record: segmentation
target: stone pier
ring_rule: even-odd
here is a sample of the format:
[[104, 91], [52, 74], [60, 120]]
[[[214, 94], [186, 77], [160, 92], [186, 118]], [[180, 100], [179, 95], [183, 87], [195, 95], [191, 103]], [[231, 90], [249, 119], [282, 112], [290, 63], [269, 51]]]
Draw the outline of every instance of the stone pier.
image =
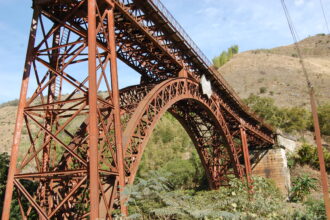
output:
[[294, 151], [296, 145], [295, 141], [280, 135], [277, 136], [278, 147], [273, 149], [268, 150], [268, 151], [256, 165], [255, 163], [252, 171], [254, 175], [260, 176], [272, 179], [275, 183], [277, 187], [281, 190], [284, 195], [287, 195], [291, 185], [290, 172], [288, 167], [286, 153]]

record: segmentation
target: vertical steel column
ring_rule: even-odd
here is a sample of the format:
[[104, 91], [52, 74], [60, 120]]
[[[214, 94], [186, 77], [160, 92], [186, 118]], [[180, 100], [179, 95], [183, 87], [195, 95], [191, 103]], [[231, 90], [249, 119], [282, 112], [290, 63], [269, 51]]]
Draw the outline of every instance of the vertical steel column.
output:
[[89, 106], [89, 167], [90, 189], [90, 219], [93, 220], [97, 219], [99, 216], [99, 185], [98, 164], [98, 129], [97, 106], [97, 96], [96, 55], [96, 0], [88, 0], [88, 60], [89, 82], [89, 88], [88, 92], [89, 96], [88, 100]]
[[246, 132], [245, 128], [241, 125], [240, 128], [240, 132], [241, 136], [242, 146], [244, 158], [245, 167], [247, 183], [249, 188], [249, 191], [252, 187], [252, 173], [250, 161], [248, 146]]
[[319, 162], [320, 166], [321, 179], [323, 192], [323, 195], [325, 206], [326, 211], [327, 219], [330, 219], [330, 205], [328, 187], [328, 179], [327, 173], [325, 167], [323, 151], [321, 139], [321, 135], [320, 131], [319, 122], [317, 111], [317, 106], [315, 100], [315, 96], [313, 87], [310, 87], [310, 98], [311, 106], [313, 117], [314, 129], [316, 142], [317, 146]]
[[[109, 42], [110, 49], [111, 55], [110, 53], [111, 76], [112, 98], [114, 109], [114, 113], [115, 135], [115, 139], [117, 159], [117, 163], [119, 176], [119, 181], [120, 193], [122, 193], [124, 189], [125, 183], [124, 156], [123, 151], [121, 126], [120, 113], [119, 91], [118, 84], [117, 62], [116, 47], [115, 37], [114, 14], [114, 4], [112, 9], [108, 11], [108, 20]], [[125, 205], [125, 201], [122, 199], [120, 194], [120, 201], [121, 213], [126, 217], [128, 213]]]
[[34, 45], [35, 41], [37, 28], [38, 24], [38, 19], [39, 13], [38, 9], [34, 8], [34, 10], [30, 30], [30, 34], [28, 44], [22, 82], [21, 86], [20, 99], [18, 107], [15, 126], [14, 131], [13, 141], [11, 153], [11, 157], [9, 167], [5, 196], [2, 215], [2, 220], [6, 220], [9, 219], [10, 213], [10, 208], [12, 199], [12, 195], [14, 186], [14, 176], [16, 172], [16, 167], [18, 155], [19, 146], [21, 137], [21, 132], [23, 125], [24, 112], [24, 108], [26, 104], [26, 98], [28, 89], [28, 85], [32, 60], [33, 60]]

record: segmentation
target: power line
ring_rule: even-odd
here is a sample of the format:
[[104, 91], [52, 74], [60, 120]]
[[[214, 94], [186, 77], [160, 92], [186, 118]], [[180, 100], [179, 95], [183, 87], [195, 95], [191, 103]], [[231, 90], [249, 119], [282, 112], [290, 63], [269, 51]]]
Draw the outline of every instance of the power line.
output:
[[311, 88], [312, 86], [311, 82], [310, 82], [309, 78], [304, 62], [301, 52], [298, 42], [298, 36], [293, 24], [291, 17], [284, 1], [285, 0], [281, 0], [282, 6], [288, 23], [291, 34], [293, 38], [295, 49], [297, 50], [298, 58], [299, 56], [299, 61], [302, 67], [303, 73], [305, 77], [308, 87]]
[[325, 22], [328, 33], [329, 34], [330, 34], [329, 27], [327, 19], [325, 12], [324, 7], [322, 0], [318, 0], [320, 1], [320, 4], [322, 9], [323, 15]]

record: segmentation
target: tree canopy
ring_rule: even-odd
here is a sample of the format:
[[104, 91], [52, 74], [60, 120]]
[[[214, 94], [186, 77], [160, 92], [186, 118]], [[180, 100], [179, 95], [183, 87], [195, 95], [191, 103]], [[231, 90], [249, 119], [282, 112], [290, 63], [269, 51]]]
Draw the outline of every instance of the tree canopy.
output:
[[223, 51], [220, 55], [215, 57], [212, 59], [214, 67], [218, 68], [220, 67], [230, 60], [233, 56], [239, 52], [239, 48], [238, 45], [234, 45], [227, 49], [227, 51]]

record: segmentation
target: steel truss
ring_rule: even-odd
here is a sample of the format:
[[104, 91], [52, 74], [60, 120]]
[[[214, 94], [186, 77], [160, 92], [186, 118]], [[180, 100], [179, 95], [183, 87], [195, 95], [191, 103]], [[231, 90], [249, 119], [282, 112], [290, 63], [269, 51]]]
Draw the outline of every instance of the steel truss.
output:
[[[126, 0], [35, 0], [33, 6], [34, 10], [13, 140], [10, 166], [2, 219], [8, 219], [13, 191], [17, 192], [21, 215], [24, 220], [37, 216], [41, 219], [95, 219], [99, 217], [110, 219], [114, 216], [114, 210], [120, 209], [121, 214], [127, 215], [127, 209], [122, 191], [125, 185], [133, 183], [144, 149], [155, 126], [162, 115], [168, 111], [181, 123], [191, 138], [200, 157], [212, 189], [228, 185], [230, 179], [246, 177], [251, 184], [251, 174], [250, 155], [252, 164], [263, 150], [273, 146], [274, 138], [272, 129], [250, 114], [231, 89], [200, 57], [168, 20], [166, 15], [152, 1]], [[117, 57], [141, 74], [141, 84], [118, 90]], [[200, 83], [200, 79], [203, 74], [211, 81], [213, 90], [211, 98], [203, 95]], [[22, 130], [27, 132], [29, 145], [27, 149], [19, 148]], [[31, 97], [27, 98], [29, 83], [32, 87]], [[27, 185], [34, 185], [34, 190], [27, 191]], [[100, 93], [101, 88], [106, 88], [105, 92]]]

